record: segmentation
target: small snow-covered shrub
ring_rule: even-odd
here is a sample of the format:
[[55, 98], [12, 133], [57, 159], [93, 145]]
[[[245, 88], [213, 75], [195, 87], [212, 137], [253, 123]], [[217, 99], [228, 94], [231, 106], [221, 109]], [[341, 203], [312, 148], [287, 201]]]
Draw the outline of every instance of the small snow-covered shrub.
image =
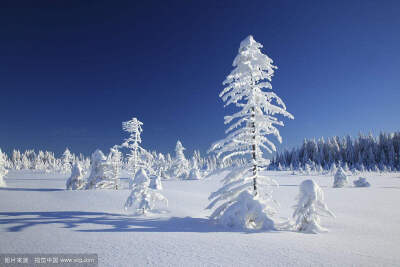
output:
[[360, 176], [358, 180], [354, 180], [353, 183], [355, 187], [370, 187], [370, 183], [366, 180], [366, 178], [361, 177]]
[[310, 233], [317, 233], [326, 232], [327, 230], [320, 226], [320, 215], [326, 215], [334, 217], [334, 214], [329, 210], [327, 206], [324, 202], [324, 195], [322, 189], [312, 180], [304, 180], [300, 185], [300, 192], [297, 198], [299, 202], [294, 206], [295, 210], [293, 214], [293, 218], [295, 218], [295, 230]]
[[131, 193], [126, 201], [124, 206], [125, 210], [132, 209], [136, 215], [145, 214], [149, 211], [153, 210], [161, 205], [168, 206], [168, 200], [157, 190], [152, 189], [149, 187], [150, 183], [150, 179], [148, 177], [146, 173], [142, 168], [136, 174], [134, 180], [134, 184]]
[[72, 168], [71, 172], [71, 176], [68, 179], [66, 183], [66, 189], [69, 190], [78, 190], [83, 189], [83, 188], [85, 184], [83, 177], [82, 169], [79, 163], [75, 163]]
[[268, 206], [257, 196], [255, 196], [248, 191], [242, 191], [236, 199], [224, 212], [218, 219], [219, 223], [227, 227], [234, 228], [253, 230], [269, 230], [274, 229], [274, 223], [267, 214], [266, 210]]
[[341, 167], [339, 167], [335, 175], [334, 176], [334, 180], [333, 187], [336, 188], [340, 188], [346, 186], [344, 185], [348, 183], [348, 181], [347, 177], [345, 173]]

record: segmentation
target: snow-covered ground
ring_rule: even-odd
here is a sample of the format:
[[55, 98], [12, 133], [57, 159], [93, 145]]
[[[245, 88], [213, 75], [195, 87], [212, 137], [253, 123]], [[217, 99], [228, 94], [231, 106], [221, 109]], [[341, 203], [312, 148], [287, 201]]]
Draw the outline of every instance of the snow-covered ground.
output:
[[217, 190], [222, 173], [197, 181], [163, 181], [164, 195], [169, 199], [169, 213], [154, 215], [150, 217], [134, 217], [126, 215], [122, 207], [129, 194], [128, 190], [109, 190], [65, 191], [66, 176], [47, 174], [38, 174], [22, 171], [9, 173], [5, 178], [8, 188], [0, 188], [0, 253], [98, 253], [100, 266], [313, 266], [317, 265], [332, 266], [400, 266], [400, 173], [393, 173], [384, 175], [373, 173], [364, 175], [372, 185], [368, 188], [354, 188], [351, 182], [359, 176], [350, 176], [350, 183], [344, 188], [332, 188], [333, 176], [306, 176], [292, 175], [287, 172], [269, 172], [281, 185], [274, 193], [274, 198], [280, 202], [279, 217], [291, 217], [300, 182], [308, 178], [313, 178], [324, 190], [326, 203], [336, 215], [336, 219], [323, 217], [321, 225], [329, 229], [330, 233], [318, 234], [308, 234], [285, 231], [254, 233], [231, 231], [212, 224], [207, 218], [211, 211], [205, 210], [210, 192]]

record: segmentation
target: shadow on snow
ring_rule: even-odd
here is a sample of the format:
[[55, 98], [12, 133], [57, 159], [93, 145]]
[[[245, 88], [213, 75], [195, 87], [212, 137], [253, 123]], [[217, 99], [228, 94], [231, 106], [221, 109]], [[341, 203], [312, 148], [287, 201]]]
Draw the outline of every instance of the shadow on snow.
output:
[[[259, 231], [248, 231], [236, 229], [228, 229], [215, 224], [208, 219], [204, 218], [183, 217], [161, 218], [156, 218], [136, 217], [120, 214], [97, 212], [69, 211], [59, 211], [55, 212], [0, 212], [0, 225], [7, 226], [6, 231], [11, 232], [20, 232], [30, 227], [44, 225], [57, 224], [62, 225], [62, 228], [67, 228], [74, 229], [78, 232], [183, 232], [205, 233], [216, 232], [228, 232], [255, 233]], [[278, 231], [267, 231], [277, 233]], [[86, 227], [87, 229], [78, 229]]]

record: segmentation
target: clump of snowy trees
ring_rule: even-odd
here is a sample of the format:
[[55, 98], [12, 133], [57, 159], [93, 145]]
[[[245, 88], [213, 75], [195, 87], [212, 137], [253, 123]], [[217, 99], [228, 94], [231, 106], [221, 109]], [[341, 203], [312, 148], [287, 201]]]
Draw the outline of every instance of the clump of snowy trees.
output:
[[300, 192], [297, 198], [298, 202], [294, 207], [295, 209], [293, 216], [295, 220], [294, 228], [298, 231], [310, 233], [318, 233], [325, 232], [328, 230], [320, 226], [320, 216], [322, 215], [328, 216], [335, 217], [333, 213], [328, 208], [324, 201], [324, 195], [322, 190], [315, 181], [311, 180], [304, 180], [300, 185]]
[[377, 139], [372, 134], [366, 135], [359, 134], [358, 138], [352, 139], [349, 135], [343, 138], [335, 137], [327, 139], [321, 138], [318, 140], [313, 139], [304, 141], [301, 147], [277, 153], [271, 162], [270, 168], [278, 170], [302, 170], [309, 169], [313, 171], [331, 170], [332, 168], [343, 167], [345, 171], [351, 170], [366, 171], [400, 171], [400, 132], [390, 133], [381, 133]]
[[238, 170], [234, 170], [223, 179], [223, 186], [217, 191], [211, 194], [209, 198], [211, 202], [207, 208], [214, 209], [211, 218], [228, 227], [237, 227], [247, 229], [274, 229], [273, 222], [270, 217], [273, 209], [271, 196], [272, 186], [277, 183], [260, 172], [268, 165], [264, 155], [264, 151], [271, 153], [277, 149], [268, 136], [273, 135], [280, 143], [282, 139], [276, 126], [283, 126], [283, 122], [277, 119], [274, 115], [281, 115], [293, 119], [292, 115], [286, 111], [286, 107], [282, 100], [272, 90], [271, 80], [277, 67], [273, 65], [273, 60], [261, 52], [262, 45], [254, 40], [253, 36], [249, 36], [241, 42], [238, 54], [233, 62], [234, 69], [227, 77], [223, 83], [225, 87], [219, 95], [225, 103], [225, 106], [233, 105], [239, 109], [236, 113], [225, 117], [225, 124], [231, 124], [226, 131], [226, 138], [213, 144], [210, 150], [214, 152], [224, 162], [237, 156], [250, 155], [251, 162]]
[[72, 153], [67, 147], [61, 156], [62, 157], [57, 158], [53, 152], [39, 150], [37, 153], [33, 150], [28, 150], [21, 152], [18, 150], [13, 150], [9, 158], [6, 157], [6, 166], [8, 169], [19, 170], [29, 170], [43, 172], [55, 172], [67, 174], [71, 172], [72, 167], [75, 163], [79, 163], [82, 168], [83, 172], [85, 172], [89, 169], [90, 165], [90, 159], [86, 157], [82, 154], [76, 155]]

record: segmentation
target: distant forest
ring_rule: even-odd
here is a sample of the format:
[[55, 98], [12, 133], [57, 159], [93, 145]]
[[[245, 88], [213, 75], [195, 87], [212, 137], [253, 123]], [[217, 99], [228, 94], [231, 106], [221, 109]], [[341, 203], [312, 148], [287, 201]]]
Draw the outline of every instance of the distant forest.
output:
[[300, 147], [296, 147], [290, 150], [286, 150], [277, 153], [271, 161], [270, 169], [281, 170], [313, 170], [317, 171], [335, 169], [339, 166], [349, 170], [370, 171], [400, 171], [400, 132], [393, 133], [381, 133], [379, 137], [375, 137], [371, 134], [367, 135], [359, 134], [357, 138], [353, 138], [346, 136], [341, 138], [337, 136], [325, 140], [324, 138], [308, 140], [306, 139]]

